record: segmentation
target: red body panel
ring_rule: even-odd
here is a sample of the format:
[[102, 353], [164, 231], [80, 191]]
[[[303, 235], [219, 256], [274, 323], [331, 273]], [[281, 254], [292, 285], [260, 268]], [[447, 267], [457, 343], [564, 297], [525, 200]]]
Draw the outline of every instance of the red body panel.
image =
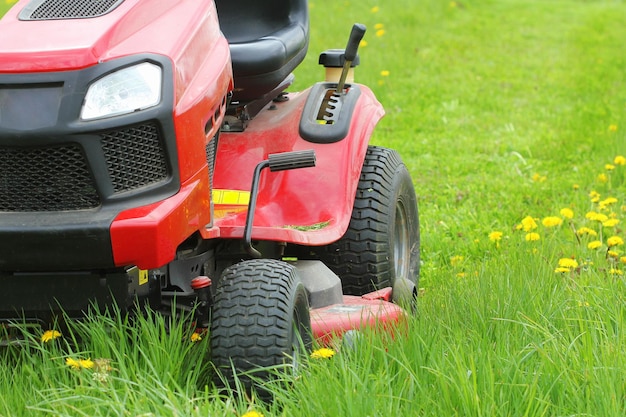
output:
[[206, 224], [207, 215], [211, 211], [206, 191], [209, 187], [207, 173], [201, 173], [197, 178], [181, 188], [175, 196], [160, 202], [121, 213], [111, 225], [111, 237], [115, 262], [120, 266], [135, 265], [142, 269], [148, 269], [162, 266], [173, 260], [178, 245], [188, 237]]
[[[79, 69], [115, 58], [145, 52], [150, 52], [172, 57], [174, 61], [186, 53], [186, 42], [194, 38], [192, 34], [205, 17], [206, 11], [210, 10], [210, 19], [217, 21], [216, 10], [211, 0], [183, 0], [175, 2], [166, 2], [158, 0], [125, 0], [113, 11], [97, 18], [25, 21], [17, 19], [20, 12], [31, 0], [21, 0], [8, 11], [0, 22], [0, 30], [5, 36], [0, 37], [0, 72], [16, 72], [57, 71]], [[212, 31], [215, 38], [219, 36], [219, 27], [217, 23], [204, 26], [203, 30]], [[217, 61], [221, 66], [224, 61]], [[214, 43], [214, 38], [208, 41]]]
[[[309, 245], [324, 245], [337, 240], [344, 234], [349, 224], [361, 168], [371, 132], [383, 114], [382, 107], [368, 88], [361, 86], [363, 92], [356, 107], [348, 136], [339, 142], [326, 144], [317, 144], [303, 140], [298, 133], [299, 122], [308, 91], [290, 95], [290, 101], [275, 104], [276, 109], [263, 111], [254, 119], [243, 133], [223, 133], [220, 137], [214, 182], [215, 189], [238, 190], [249, 191], [255, 166], [272, 153], [311, 149], [315, 149], [317, 160], [316, 167], [278, 172], [265, 171], [262, 175], [252, 234], [252, 239], [281, 241]], [[242, 237], [247, 210], [224, 210], [218, 205], [216, 211], [215, 226], [219, 228], [221, 237], [232, 238]]]

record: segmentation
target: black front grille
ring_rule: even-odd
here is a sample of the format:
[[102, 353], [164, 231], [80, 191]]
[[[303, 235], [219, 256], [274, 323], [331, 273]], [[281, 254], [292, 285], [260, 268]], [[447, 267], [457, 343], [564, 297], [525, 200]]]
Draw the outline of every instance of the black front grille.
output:
[[128, 191], [163, 181], [168, 178], [168, 169], [165, 152], [162, 144], [161, 133], [155, 123], [146, 123], [141, 125], [133, 126], [106, 132], [101, 134], [101, 142], [108, 169], [109, 176], [115, 193]]
[[11, 212], [34, 212], [75, 210], [97, 208], [101, 203], [93, 179], [82, 151], [81, 147], [75, 144], [37, 148], [0, 147], [0, 211]]
[[21, 20], [48, 20], [61, 19], [84, 18], [91, 18], [101, 16], [108, 13], [117, 7], [123, 0], [35, 0], [31, 2], [20, 16]]

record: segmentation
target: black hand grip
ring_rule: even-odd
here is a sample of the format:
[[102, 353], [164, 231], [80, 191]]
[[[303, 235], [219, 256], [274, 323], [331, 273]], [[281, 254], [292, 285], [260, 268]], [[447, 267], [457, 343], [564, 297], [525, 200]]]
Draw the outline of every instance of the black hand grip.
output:
[[270, 169], [272, 172], [316, 166], [316, 156], [314, 150], [310, 149], [311, 150], [294, 151], [267, 155]]
[[345, 61], [353, 61], [356, 57], [358, 48], [361, 41], [366, 31], [366, 26], [359, 23], [355, 23], [352, 28], [348, 42], [345, 51]]

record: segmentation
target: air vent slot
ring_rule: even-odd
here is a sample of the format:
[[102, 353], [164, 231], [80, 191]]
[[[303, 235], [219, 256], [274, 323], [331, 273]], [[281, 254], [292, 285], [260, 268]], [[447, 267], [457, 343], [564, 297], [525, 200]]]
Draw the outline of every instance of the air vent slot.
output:
[[36, 212], [92, 209], [100, 206], [100, 199], [85, 157], [79, 145], [73, 144], [36, 148], [6, 147], [0, 147], [0, 212]]
[[149, 122], [141, 125], [126, 127], [115, 130], [100, 133], [102, 147], [106, 161], [111, 182], [115, 193], [124, 192], [158, 183], [168, 178], [168, 168], [162, 134], [156, 124]]
[[32, 0], [21, 12], [19, 16], [19, 20], [51, 20], [72, 19], [95, 18], [107, 14], [116, 8], [124, 0]]

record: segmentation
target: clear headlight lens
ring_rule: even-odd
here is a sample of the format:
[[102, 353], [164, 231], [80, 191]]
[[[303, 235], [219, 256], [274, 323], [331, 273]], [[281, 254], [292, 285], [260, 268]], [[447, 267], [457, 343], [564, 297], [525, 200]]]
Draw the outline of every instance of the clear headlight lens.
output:
[[81, 112], [81, 119], [88, 120], [130, 113], [156, 106], [161, 101], [162, 71], [161, 67], [151, 63], [147, 62], [121, 69], [107, 75], [93, 83], [87, 91]]

